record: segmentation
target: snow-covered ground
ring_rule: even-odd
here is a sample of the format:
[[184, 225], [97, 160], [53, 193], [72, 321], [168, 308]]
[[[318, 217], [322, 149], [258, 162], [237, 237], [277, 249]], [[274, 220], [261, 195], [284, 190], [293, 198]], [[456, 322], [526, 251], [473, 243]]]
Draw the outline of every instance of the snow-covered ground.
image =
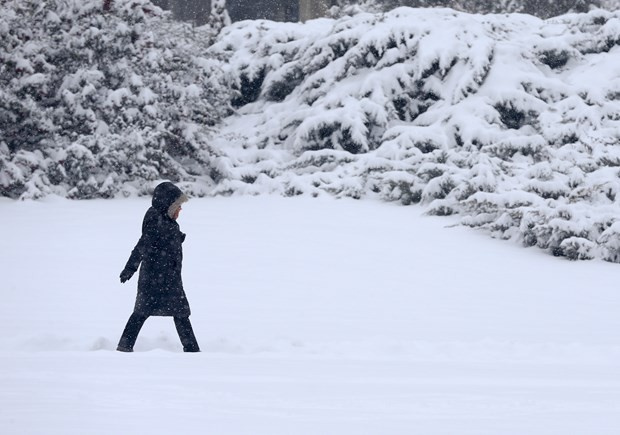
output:
[[192, 319], [203, 353], [183, 354], [170, 318], [150, 318], [132, 355], [113, 351], [133, 304], [136, 281], [121, 286], [117, 278], [139, 234], [141, 218], [149, 203], [146, 199], [73, 202], [51, 198], [38, 202], [0, 201], [1, 276], [0, 333], [0, 434], [138, 434], [209, 433], [219, 435], [379, 434], [383, 435], [438, 434], [561, 434], [620, 434], [620, 296], [617, 265], [599, 261], [571, 262], [490, 238], [462, 227], [450, 227], [451, 218], [424, 217], [421, 208], [399, 206], [371, 201], [275, 197], [195, 199], [186, 204], [179, 223], [188, 236], [185, 245], [184, 283], [193, 309]]

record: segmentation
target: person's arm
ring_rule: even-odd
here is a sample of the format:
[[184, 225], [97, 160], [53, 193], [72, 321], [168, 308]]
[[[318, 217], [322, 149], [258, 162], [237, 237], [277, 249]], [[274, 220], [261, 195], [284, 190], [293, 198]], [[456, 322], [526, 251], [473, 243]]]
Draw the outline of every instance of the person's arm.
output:
[[120, 275], [120, 279], [121, 283], [128, 281], [138, 269], [145, 255], [148, 248], [152, 243], [155, 227], [154, 217], [151, 213], [147, 212], [142, 227], [142, 234], [138, 242], [134, 248], [123, 270]]
[[131, 255], [124, 268], [120, 275], [121, 284], [129, 280], [137, 270], [141, 262], [144, 255], [144, 236], [142, 236], [132, 251]]

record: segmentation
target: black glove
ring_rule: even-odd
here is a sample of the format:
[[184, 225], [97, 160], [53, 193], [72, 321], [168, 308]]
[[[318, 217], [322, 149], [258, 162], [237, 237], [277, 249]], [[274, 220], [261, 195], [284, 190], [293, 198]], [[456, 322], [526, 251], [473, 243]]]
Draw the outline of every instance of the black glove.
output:
[[133, 276], [134, 272], [126, 268], [126, 269], [123, 270], [120, 275], [120, 279], [121, 283], [125, 283], [127, 281]]

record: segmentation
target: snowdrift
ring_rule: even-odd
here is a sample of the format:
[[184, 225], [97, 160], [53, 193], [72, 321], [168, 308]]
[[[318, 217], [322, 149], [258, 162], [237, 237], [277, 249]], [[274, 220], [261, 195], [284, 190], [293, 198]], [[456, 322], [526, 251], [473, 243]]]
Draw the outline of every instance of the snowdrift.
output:
[[286, 195], [309, 194], [317, 196], [323, 192], [357, 198], [372, 195], [405, 204], [422, 203], [432, 215], [462, 214], [464, 225], [487, 229], [492, 235], [547, 249], [554, 254], [574, 259], [602, 258], [618, 262], [618, 215], [620, 111], [620, 15], [603, 11], [563, 16], [546, 22], [527, 15], [471, 15], [448, 10], [419, 10], [401, 8], [386, 14], [363, 14], [340, 20], [318, 20], [303, 24], [281, 24], [261, 21], [240, 23], [225, 30], [210, 52], [224, 58], [238, 95], [232, 103], [239, 107], [237, 116], [227, 120], [217, 145], [229, 155], [226, 179], [215, 188], [216, 193], [277, 191]]

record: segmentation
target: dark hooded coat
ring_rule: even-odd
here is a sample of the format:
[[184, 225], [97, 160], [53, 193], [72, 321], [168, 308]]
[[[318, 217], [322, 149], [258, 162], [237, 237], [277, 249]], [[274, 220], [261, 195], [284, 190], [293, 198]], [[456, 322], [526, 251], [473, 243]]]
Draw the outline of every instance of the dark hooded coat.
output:
[[180, 199], [183, 194], [180, 189], [170, 182], [165, 182], [160, 184], [155, 188], [152, 200], [152, 205], [147, 211], [144, 218], [142, 228], [142, 235], [132, 252], [125, 269], [133, 273], [140, 267], [137, 295], [134, 312], [146, 316], [164, 316], [187, 317], [191, 314], [190, 307], [183, 288], [181, 273], [183, 256], [182, 251], [182, 244], [186, 237], [180, 230], [178, 223], [167, 214], [171, 205]]

